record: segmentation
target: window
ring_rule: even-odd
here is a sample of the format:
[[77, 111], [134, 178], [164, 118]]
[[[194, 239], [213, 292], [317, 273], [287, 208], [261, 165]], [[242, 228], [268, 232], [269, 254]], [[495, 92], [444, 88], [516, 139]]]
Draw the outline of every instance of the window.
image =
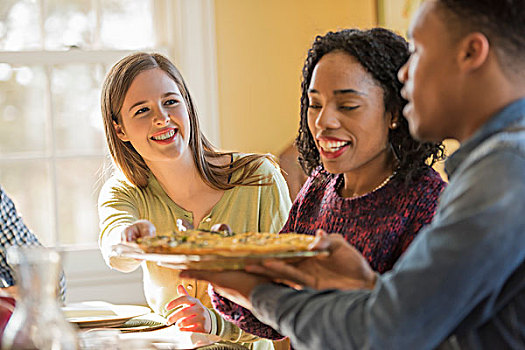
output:
[[100, 188], [105, 179], [101, 175], [110, 165], [100, 114], [100, 88], [107, 70], [121, 57], [138, 50], [162, 52], [174, 61], [184, 76], [200, 111], [201, 124], [208, 138], [219, 147], [216, 58], [215, 51], [214, 0], [1, 0], [0, 5], [0, 183], [14, 200], [26, 223], [44, 244], [52, 246], [75, 244], [91, 244], [97, 241], [99, 232], [96, 202]]
[[157, 2], [142, 0], [3, 0], [0, 4], [0, 183], [13, 198], [28, 225], [46, 245], [80, 244], [96, 242], [99, 230], [96, 202], [101, 183], [101, 171], [110, 164], [107, 154], [100, 110], [100, 89], [107, 69], [117, 60], [133, 50], [164, 51], [156, 39], [155, 17]]
[[0, 183], [13, 199], [29, 228], [48, 246], [62, 246], [64, 270], [68, 281], [67, 301], [103, 300], [116, 303], [145, 303], [141, 286], [141, 273], [122, 274], [107, 268], [96, 245], [99, 233], [97, 207], [98, 192], [105, 179], [100, 177], [102, 171], [110, 166], [100, 114], [100, 88], [107, 69], [122, 57], [133, 51], [155, 51], [163, 53], [175, 62], [185, 78], [199, 109], [202, 128], [211, 141], [219, 145], [215, 43], [214, 0], [0, 0]]

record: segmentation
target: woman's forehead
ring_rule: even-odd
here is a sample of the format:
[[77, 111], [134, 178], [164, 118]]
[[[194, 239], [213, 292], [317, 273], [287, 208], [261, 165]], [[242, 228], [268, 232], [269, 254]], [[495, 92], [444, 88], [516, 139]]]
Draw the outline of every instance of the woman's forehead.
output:
[[124, 103], [129, 102], [130, 99], [143, 98], [152, 98], [169, 93], [181, 94], [178, 85], [170, 75], [158, 68], [146, 70], [140, 73], [134, 78], [127, 91], [125, 96]]
[[309, 87], [310, 91], [312, 89], [318, 90], [322, 89], [335, 90], [354, 89], [358, 91], [367, 91], [378, 86], [374, 79], [359, 62], [356, 58], [347, 53], [338, 51], [329, 53], [323, 56], [316, 65], [313, 72]]

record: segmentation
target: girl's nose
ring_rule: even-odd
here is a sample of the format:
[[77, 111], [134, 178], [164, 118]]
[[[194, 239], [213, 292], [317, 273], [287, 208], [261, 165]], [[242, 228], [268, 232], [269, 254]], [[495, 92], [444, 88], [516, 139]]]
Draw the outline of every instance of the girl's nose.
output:
[[315, 122], [316, 127], [322, 129], [335, 129], [339, 127], [340, 125], [337, 115], [330, 107], [326, 106], [327, 107], [324, 107], [320, 110]]
[[162, 109], [157, 109], [159, 110], [155, 111], [154, 119], [154, 123], [157, 125], [165, 125], [169, 123], [170, 117], [168, 113]]

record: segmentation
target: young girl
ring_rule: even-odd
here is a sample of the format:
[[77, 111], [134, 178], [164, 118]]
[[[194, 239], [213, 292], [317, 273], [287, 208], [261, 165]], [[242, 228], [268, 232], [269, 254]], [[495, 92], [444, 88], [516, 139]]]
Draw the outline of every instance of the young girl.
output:
[[221, 336], [224, 340], [243, 343], [256, 341], [258, 349], [272, 347], [269, 341], [257, 341], [257, 337], [243, 332], [206, 307], [210, 305], [206, 283], [179, 278], [179, 271], [148, 262], [142, 262], [111, 255], [111, 246], [124, 240], [133, 241], [142, 236], [169, 233], [177, 228], [177, 219], [199, 229], [210, 229], [216, 223], [228, 223], [234, 232], [278, 232], [286, 221], [291, 204], [287, 187], [278, 167], [271, 156], [217, 151], [201, 132], [194, 104], [180, 73], [168, 59], [158, 54], [135, 53], [116, 63], [106, 77], [102, 91], [102, 112], [109, 149], [117, 170], [102, 188], [99, 198], [99, 210], [101, 230], [99, 245], [110, 267], [126, 272], [132, 271], [142, 264], [146, 299], [153, 310], [178, 326], [180, 330], [209, 333]]

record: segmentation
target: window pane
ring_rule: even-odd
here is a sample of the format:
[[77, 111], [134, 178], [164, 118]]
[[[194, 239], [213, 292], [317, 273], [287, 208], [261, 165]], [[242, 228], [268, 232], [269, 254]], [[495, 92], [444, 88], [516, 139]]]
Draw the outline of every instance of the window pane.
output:
[[135, 49], [150, 48], [155, 46], [155, 39], [152, 18], [153, 9], [151, 1], [139, 0], [107, 0], [101, 2], [102, 10], [101, 42], [104, 47], [118, 49]]
[[58, 155], [74, 152], [104, 155], [105, 142], [102, 119], [100, 109], [100, 92], [103, 76], [102, 65], [85, 65], [71, 65], [57, 66], [53, 68], [52, 80], [53, 111], [55, 118], [55, 141]]
[[43, 160], [17, 161], [8, 161], [2, 160], [0, 163], [0, 183], [17, 207], [18, 214], [22, 216], [23, 220], [28, 228], [38, 237], [42, 244], [49, 245], [54, 245], [53, 230], [53, 223], [54, 219], [53, 208], [53, 200], [49, 173], [49, 168], [47, 162]]
[[13, 67], [4, 63], [0, 63], [0, 155], [11, 153], [35, 152], [41, 155], [46, 151], [46, 143], [45, 130], [47, 109], [46, 94], [46, 77], [43, 68], [37, 67], [17, 66]]
[[57, 161], [57, 181], [59, 185], [58, 192], [58, 203], [59, 231], [58, 238], [61, 244], [84, 243], [88, 243], [96, 242], [99, 234], [97, 205], [97, 200], [100, 189], [105, 180], [100, 178], [102, 167], [106, 158], [101, 157], [97, 159], [65, 159]]
[[[97, 241], [99, 232], [97, 206], [98, 193], [107, 176], [101, 179], [101, 168], [110, 168], [100, 109], [100, 90], [106, 71], [112, 64], [114, 53], [101, 51], [100, 62], [92, 63], [69, 62], [67, 53], [46, 53], [43, 62], [38, 51], [44, 50], [57, 51], [66, 50], [74, 46], [84, 50], [149, 50], [156, 46], [153, 16], [153, 0], [0, 0], [0, 51], [30, 51], [23, 54], [23, 62], [0, 63], [0, 183], [13, 198], [27, 225], [45, 245], [93, 243]], [[89, 56], [85, 62], [94, 62]]]
[[74, 46], [86, 49], [91, 48], [95, 39], [96, 17], [95, 11], [91, 7], [92, 1], [80, 0], [45, 0], [45, 7], [45, 48], [49, 50], [67, 48]]
[[35, 49], [41, 48], [41, 36], [39, 24], [40, 22], [40, 9], [36, 0], [2, 0], [0, 3], [0, 50], [7, 50], [11, 51]]

